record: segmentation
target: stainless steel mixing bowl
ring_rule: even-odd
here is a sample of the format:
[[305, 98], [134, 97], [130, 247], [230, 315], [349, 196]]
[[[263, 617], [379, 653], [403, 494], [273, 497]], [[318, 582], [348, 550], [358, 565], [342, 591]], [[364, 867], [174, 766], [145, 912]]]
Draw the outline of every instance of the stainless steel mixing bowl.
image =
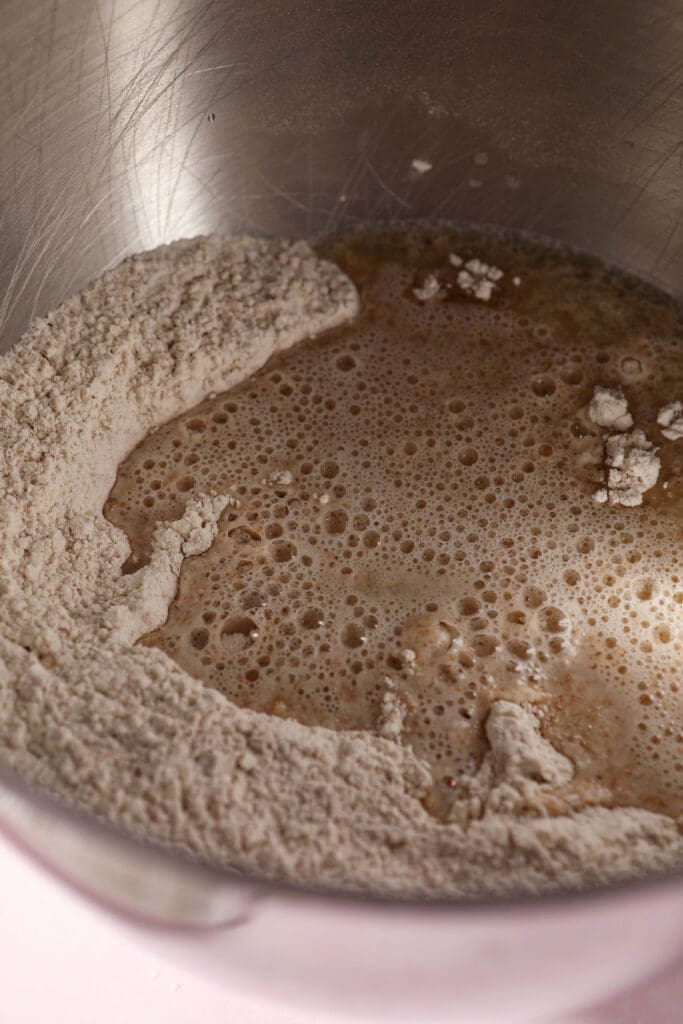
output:
[[[683, 5], [679, 0], [362, 0], [40, 0], [2, 0], [0, 41], [0, 318], [3, 348], [13, 345], [28, 322], [127, 254], [182, 236], [215, 231], [313, 236], [367, 222], [401, 218], [444, 218], [526, 229], [569, 242], [681, 294], [683, 273]], [[466, 905], [453, 901], [431, 906], [299, 891], [235, 873], [207, 870], [129, 839], [67, 810], [5, 774], [0, 781], [2, 829], [68, 881], [123, 916], [137, 934], [235, 985], [277, 998], [398, 1020], [528, 1021], [603, 996], [671, 961], [683, 948], [683, 880], [680, 876], [586, 895]], [[421, 174], [413, 159], [432, 164]]]

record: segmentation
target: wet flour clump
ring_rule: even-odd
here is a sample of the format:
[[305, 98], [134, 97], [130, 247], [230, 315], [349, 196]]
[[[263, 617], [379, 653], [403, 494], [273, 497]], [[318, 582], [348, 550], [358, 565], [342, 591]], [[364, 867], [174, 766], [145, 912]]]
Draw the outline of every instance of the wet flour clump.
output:
[[[460, 235], [457, 239], [408, 236], [342, 242], [328, 251], [342, 271], [299, 245], [209, 239], [184, 243], [133, 259], [32, 329], [4, 366], [10, 410], [5, 430], [2, 644], [2, 758], [30, 777], [129, 828], [209, 857], [307, 881], [435, 893], [577, 885], [678, 863], [681, 855], [679, 701], [675, 667], [680, 656], [679, 583], [671, 553], [680, 542], [681, 455], [656, 427], [657, 411], [683, 390], [670, 367], [682, 332], [678, 313], [594, 266], [525, 246]], [[597, 504], [592, 498], [604, 475], [604, 432], [587, 411], [596, 388], [624, 390], [631, 411], [660, 449], [663, 473], [636, 509]], [[462, 286], [462, 266], [487, 269], [487, 290]]]

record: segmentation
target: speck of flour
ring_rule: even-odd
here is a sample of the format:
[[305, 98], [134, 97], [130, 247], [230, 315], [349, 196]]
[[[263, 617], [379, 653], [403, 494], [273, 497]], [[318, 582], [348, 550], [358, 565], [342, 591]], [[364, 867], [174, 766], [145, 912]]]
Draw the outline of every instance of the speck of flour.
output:
[[180, 242], [131, 258], [32, 326], [0, 362], [0, 759], [31, 781], [123, 828], [211, 860], [303, 882], [408, 893], [439, 894], [575, 886], [675, 864], [682, 851], [675, 821], [640, 809], [596, 807], [550, 815], [546, 811], [548, 791], [572, 778], [572, 764], [546, 741], [530, 708], [497, 700], [487, 722], [488, 753], [467, 783], [468, 823], [439, 823], [422, 805], [431, 774], [401, 738], [403, 707], [390, 693], [379, 733], [337, 732], [242, 709], [185, 672], [159, 649], [136, 645], [136, 640], [165, 621], [184, 559], [210, 548], [222, 513], [236, 498], [207, 492], [192, 498], [180, 520], [157, 526], [149, 564], [130, 575], [120, 571], [131, 549], [123, 533], [103, 518], [102, 509], [122, 460], [153, 428], [249, 376], [275, 352], [354, 317], [359, 299], [349, 278], [302, 243], [209, 237]]

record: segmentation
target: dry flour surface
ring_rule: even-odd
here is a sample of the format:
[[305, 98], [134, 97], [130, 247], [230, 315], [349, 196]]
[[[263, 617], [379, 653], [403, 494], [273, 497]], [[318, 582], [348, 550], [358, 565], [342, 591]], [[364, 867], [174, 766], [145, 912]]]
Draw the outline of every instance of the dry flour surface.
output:
[[242, 709], [184, 671], [162, 651], [135, 642], [165, 622], [184, 559], [210, 548], [220, 515], [234, 499], [209, 493], [193, 496], [180, 520], [158, 526], [147, 566], [124, 576], [120, 570], [131, 552], [124, 534], [101, 514], [121, 461], [153, 428], [250, 375], [277, 351], [353, 317], [359, 308], [355, 287], [343, 273], [302, 244], [209, 238], [181, 242], [132, 258], [34, 325], [0, 366], [0, 758], [29, 779], [127, 829], [215, 860], [305, 882], [435, 894], [572, 886], [674, 865], [683, 853], [677, 822], [664, 815], [626, 807], [550, 813], [548, 795], [572, 779], [574, 765], [543, 738], [531, 708], [496, 700], [486, 720], [487, 753], [468, 782], [469, 814], [465, 823], [441, 823], [421, 802], [433, 780], [427, 767], [401, 739], [403, 709], [388, 691], [377, 731], [337, 732]]

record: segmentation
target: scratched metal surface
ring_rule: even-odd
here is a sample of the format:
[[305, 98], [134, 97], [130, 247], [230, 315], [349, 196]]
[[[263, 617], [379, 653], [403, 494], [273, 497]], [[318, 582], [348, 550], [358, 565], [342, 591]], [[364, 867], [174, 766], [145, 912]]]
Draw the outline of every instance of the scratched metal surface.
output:
[[[522, 227], [564, 239], [680, 290], [683, 277], [683, 5], [680, 0], [604, 0], [601, 5], [569, 0], [302, 0], [238, 3], [219, 0], [3, 0], [0, 53], [0, 323], [5, 346], [12, 343], [29, 321], [127, 253], [184, 235], [215, 230], [314, 235], [364, 221], [408, 217], [441, 217]], [[431, 161], [434, 170], [419, 177], [410, 171], [414, 156]]]

